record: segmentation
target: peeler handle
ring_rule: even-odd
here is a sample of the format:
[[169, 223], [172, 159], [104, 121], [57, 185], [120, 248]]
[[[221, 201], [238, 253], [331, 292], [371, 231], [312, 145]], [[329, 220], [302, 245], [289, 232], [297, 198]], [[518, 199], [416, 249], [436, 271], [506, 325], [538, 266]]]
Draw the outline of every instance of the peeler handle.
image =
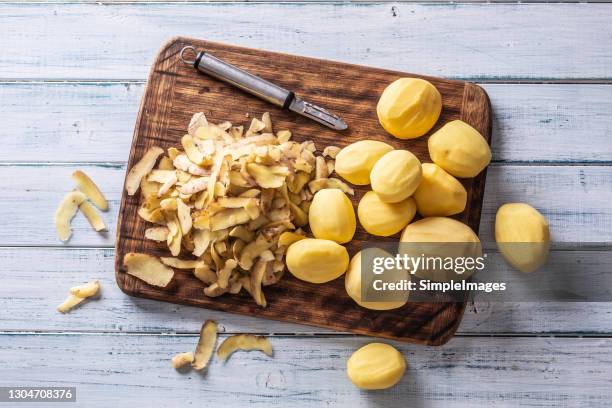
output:
[[[193, 61], [193, 66], [200, 71], [209, 75], [217, 79], [230, 84], [246, 92], [256, 96], [284, 109], [288, 108], [295, 96], [292, 92], [285, 89], [247, 72], [211, 55], [203, 51], [199, 51]], [[183, 53], [186, 49], [192, 47], [186, 47], [181, 53], [181, 59]], [[191, 61], [184, 61], [191, 64]]]

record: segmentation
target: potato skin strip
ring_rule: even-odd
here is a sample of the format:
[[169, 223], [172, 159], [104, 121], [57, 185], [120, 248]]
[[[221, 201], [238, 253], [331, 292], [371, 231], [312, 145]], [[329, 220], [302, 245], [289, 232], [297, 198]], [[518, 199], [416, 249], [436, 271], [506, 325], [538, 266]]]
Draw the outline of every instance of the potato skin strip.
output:
[[104, 222], [94, 206], [87, 201], [83, 201], [79, 207], [80, 211], [83, 213], [94, 230], [99, 232], [106, 230], [106, 226], [105, 226]]
[[97, 295], [100, 288], [99, 280], [95, 280], [86, 284], [77, 286], [70, 288], [70, 295], [66, 298], [64, 302], [57, 307], [57, 310], [62, 313], [67, 313], [76, 306], [83, 302], [87, 298]]
[[140, 184], [142, 178], [152, 170], [158, 158], [164, 151], [159, 147], [155, 146], [148, 149], [139, 162], [138, 162], [129, 170], [125, 183], [125, 188], [129, 196], [133, 195], [138, 191]]
[[192, 363], [194, 359], [194, 354], [191, 352], [183, 352], [185, 353], [180, 353], [174, 356], [173, 357], [171, 361], [172, 361], [172, 367], [175, 369], [179, 369], [187, 365]]
[[127, 273], [151, 285], [164, 288], [168, 286], [174, 275], [173, 269], [165, 265], [157, 258], [146, 254], [138, 253], [127, 253], [124, 257], [123, 264], [127, 270]]
[[224, 340], [217, 350], [217, 356], [220, 360], [224, 361], [228, 359], [230, 355], [239, 350], [242, 351], [252, 351], [257, 350], [262, 352], [271, 357], [272, 357], [273, 353], [272, 345], [266, 337], [248, 334], [232, 335]]
[[108, 211], [108, 203], [105, 197], [101, 191], [91, 178], [81, 171], [77, 170], [71, 175], [76, 184], [78, 189], [79, 190], [84, 193], [87, 197], [96, 207], [102, 211]]
[[200, 337], [194, 353], [194, 359], [191, 366], [196, 370], [201, 370], [206, 368], [214, 352], [217, 336], [217, 322], [208, 319], [203, 325], [200, 332]]
[[86, 195], [79, 191], [72, 191], [66, 195], [60, 203], [55, 213], [54, 221], [58, 237], [63, 241], [67, 241], [70, 237], [72, 233], [70, 223], [77, 211], [80, 205], [86, 200]]

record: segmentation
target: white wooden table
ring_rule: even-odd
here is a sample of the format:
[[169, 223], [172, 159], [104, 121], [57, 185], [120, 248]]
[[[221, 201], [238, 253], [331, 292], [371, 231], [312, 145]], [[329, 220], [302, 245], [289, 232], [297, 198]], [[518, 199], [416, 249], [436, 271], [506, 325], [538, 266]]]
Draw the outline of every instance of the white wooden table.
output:
[[[149, 64], [160, 45], [171, 36], [183, 35], [374, 66], [475, 81], [488, 90], [494, 109], [494, 161], [489, 170], [481, 229], [482, 239], [490, 239], [494, 213], [500, 202], [529, 201], [549, 217], [555, 241], [609, 242], [612, 228], [612, 5], [603, 3], [461, 3], [457, 4], [397, 3], [209, 3], [203, 2], [45, 1], [7, 2], [0, 1], [0, 315], [0, 386], [77, 386], [78, 405], [90, 407], [188, 406], [335, 406], [368, 407], [609, 406], [612, 393], [612, 303], [496, 303], [471, 305], [456, 337], [440, 349], [397, 343], [409, 362], [408, 374], [396, 388], [381, 392], [361, 392], [352, 386], [344, 373], [347, 357], [368, 338], [128, 297], [115, 286], [113, 268], [115, 223], [133, 126]], [[175, 372], [168, 361], [173, 354], [193, 348], [202, 320], [216, 318], [225, 334], [245, 332], [270, 334], [276, 353], [272, 360], [255, 353], [236, 355], [225, 364], [214, 362], [207, 375]], [[74, 238], [65, 246], [56, 239], [52, 219], [57, 202], [72, 185], [69, 174], [79, 167], [93, 177], [110, 199], [111, 211], [104, 216], [111, 229], [105, 236], [92, 232], [81, 215], [76, 217]], [[95, 278], [103, 283], [103, 297], [66, 316], [54, 311], [71, 285]], [[611, 262], [609, 252], [576, 253], [576, 262]]]

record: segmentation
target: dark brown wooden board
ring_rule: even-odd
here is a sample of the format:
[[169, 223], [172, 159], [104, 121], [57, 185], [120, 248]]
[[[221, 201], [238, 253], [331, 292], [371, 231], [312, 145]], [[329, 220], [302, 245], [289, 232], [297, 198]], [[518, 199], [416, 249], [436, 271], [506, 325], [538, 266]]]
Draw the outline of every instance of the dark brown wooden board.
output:
[[[270, 111], [275, 129], [291, 129], [295, 140], [313, 140], [319, 150], [328, 145], [344, 146], [362, 139], [382, 140], [396, 147], [410, 150], [424, 162], [430, 162], [427, 147], [428, 136], [448, 121], [460, 118], [474, 127], [490, 142], [491, 128], [491, 113], [489, 100], [485, 92], [475, 84], [246, 48], [187, 38], [173, 38], [161, 49], [152, 67], [137, 119], [127, 169], [137, 162], [148, 148], [155, 145], [163, 147], [178, 146], [193, 113], [203, 111], [212, 123], [229, 120], [233, 123], [248, 126], [250, 120], [245, 114], [260, 117], [263, 112]], [[303, 282], [286, 273], [280, 283], [264, 288], [269, 305], [264, 309], [258, 307], [247, 294], [207, 298], [203, 293], [203, 284], [188, 271], [176, 271], [175, 285], [166, 290], [158, 289], [124, 273], [122, 262], [125, 252], [142, 252], [157, 255], [169, 255], [166, 246], [143, 238], [147, 223], [138, 217], [139, 195], [130, 197], [123, 192], [117, 230], [116, 253], [116, 280], [121, 290], [130, 295], [236, 313], [317, 326], [331, 329], [431, 345], [442, 345], [450, 339], [459, 325], [465, 308], [465, 303], [423, 303], [409, 302], [402, 308], [389, 311], [371, 311], [358, 306], [346, 295], [343, 277], [326, 284], [318, 285]], [[248, 71], [294, 92], [305, 99], [327, 108], [341, 116], [349, 125], [348, 131], [334, 131], [288, 111], [284, 111], [203, 74], [179, 61], [179, 51], [186, 45], [193, 45]], [[443, 111], [437, 124], [427, 136], [411, 140], [399, 140], [386, 133], [378, 123], [375, 108], [380, 94], [387, 85], [398, 78], [407, 76], [427, 79], [435, 85], [443, 96]], [[478, 232], [486, 172], [474, 178], [461, 180], [468, 191], [468, 203], [465, 211], [456, 217]], [[351, 255], [359, 250], [360, 241], [376, 239], [359, 227], [354, 239], [348, 246]], [[356, 187], [356, 194], [352, 199], [355, 206], [370, 186]]]

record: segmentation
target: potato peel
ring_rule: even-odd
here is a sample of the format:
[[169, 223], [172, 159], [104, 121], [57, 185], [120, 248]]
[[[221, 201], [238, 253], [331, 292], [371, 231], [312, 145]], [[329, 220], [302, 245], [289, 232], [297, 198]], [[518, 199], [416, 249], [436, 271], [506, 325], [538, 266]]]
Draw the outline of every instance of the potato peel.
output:
[[200, 336], [194, 354], [194, 359], [191, 365], [196, 370], [201, 370], [206, 368], [214, 352], [217, 336], [217, 322], [208, 319], [203, 325], [200, 332]]
[[171, 361], [172, 363], [172, 367], [175, 369], [179, 369], [187, 365], [187, 364], [191, 364], [194, 360], [194, 354], [191, 352], [185, 352], [174, 355]]
[[55, 213], [54, 221], [57, 233], [61, 241], [67, 241], [70, 237], [72, 233], [70, 223], [77, 211], [79, 207], [86, 199], [86, 195], [79, 191], [73, 191], [68, 193], [60, 203]]
[[97, 211], [96, 208], [87, 201], [83, 201], [79, 206], [80, 211], [83, 213], [94, 230], [99, 232], [106, 230], [106, 227], [103, 220], [100, 215]]
[[57, 310], [62, 313], [67, 313], [82, 302], [87, 298], [94, 296], [99, 292], [100, 286], [98, 279], [86, 284], [77, 286], [70, 288], [70, 295], [66, 298], [64, 302], [57, 307]]
[[224, 361], [228, 359], [230, 355], [239, 350], [242, 351], [253, 351], [255, 350], [260, 351], [271, 357], [272, 357], [273, 353], [272, 345], [266, 337], [248, 334], [232, 335], [225, 339], [219, 347], [217, 351], [217, 356], [220, 360]]
[[174, 276], [174, 270], [166, 265], [165, 265], [156, 257], [141, 253], [128, 253], [124, 255], [123, 264], [127, 270], [127, 273], [151, 285], [164, 288], [168, 286]]
[[72, 175], [73, 180], [75, 181], [78, 189], [79, 190], [84, 193], [91, 202], [102, 211], [108, 211], [108, 203], [105, 197], [101, 191], [91, 178], [81, 171], [77, 169]]
[[160, 147], [154, 146], [147, 150], [143, 156], [129, 171], [125, 183], [125, 188], [129, 196], [133, 195], [138, 191], [142, 178], [152, 170], [158, 158], [164, 151]]

